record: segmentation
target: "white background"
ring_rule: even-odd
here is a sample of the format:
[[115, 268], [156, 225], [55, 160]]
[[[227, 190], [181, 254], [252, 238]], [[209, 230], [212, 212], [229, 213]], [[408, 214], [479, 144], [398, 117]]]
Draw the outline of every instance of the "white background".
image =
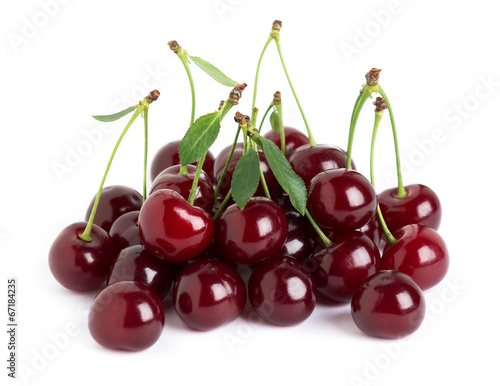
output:
[[[167, 384], [248, 385], [263, 384], [380, 385], [495, 384], [497, 361], [484, 349], [498, 344], [498, 244], [498, 172], [500, 65], [498, 12], [491, 1], [372, 0], [368, 1], [275, 1], [225, 0], [189, 1], [81, 1], [29, 0], [3, 3], [0, 14], [1, 156], [1, 202], [0, 228], [1, 278], [5, 305], [7, 277], [18, 278], [18, 380], [21, 384], [54, 385], [124, 384], [129, 385]], [[52, 279], [47, 262], [48, 248], [61, 229], [82, 218], [97, 189], [108, 158], [125, 120], [106, 127], [91, 118], [91, 114], [109, 114], [136, 103], [155, 87], [162, 93], [150, 110], [150, 159], [165, 142], [181, 138], [189, 123], [190, 101], [188, 82], [181, 64], [166, 44], [175, 38], [189, 53], [212, 62], [237, 81], [249, 83], [238, 110], [249, 115], [256, 62], [275, 18], [283, 21], [281, 41], [290, 74], [318, 143], [333, 143], [345, 148], [351, 110], [367, 71], [373, 67], [383, 68], [380, 83], [391, 99], [397, 122], [406, 183], [425, 183], [437, 192], [442, 202], [443, 218], [440, 232], [450, 248], [451, 266], [445, 282], [425, 292], [428, 308], [426, 324], [408, 340], [390, 341], [369, 338], [358, 331], [350, 318], [349, 307], [319, 305], [309, 320], [295, 327], [279, 328], [242, 319], [207, 333], [190, 331], [169, 307], [163, 335], [154, 347], [138, 354], [105, 350], [92, 340], [87, 327], [87, 311], [94, 294], [71, 293]], [[304, 129], [272, 43], [264, 59], [257, 104], [264, 111], [277, 89], [283, 93], [286, 124]], [[141, 192], [142, 148], [142, 123], [138, 119], [119, 149], [106, 184], [128, 184]], [[376, 161], [378, 190], [394, 186], [394, 159], [388, 115], [381, 124]], [[192, 66], [197, 92], [197, 116], [213, 111], [229, 91]], [[370, 133], [373, 119], [371, 104], [361, 112], [353, 153], [358, 169], [367, 174]], [[215, 154], [233, 139], [235, 127], [229, 115], [213, 148]], [[68, 153], [82, 149], [88, 153], [72, 160], [63, 174], [55, 173], [55, 165], [68, 163]], [[101, 140], [85, 149], [86, 133], [101, 130]], [[6, 344], [2, 343], [2, 382], [6, 379]]]

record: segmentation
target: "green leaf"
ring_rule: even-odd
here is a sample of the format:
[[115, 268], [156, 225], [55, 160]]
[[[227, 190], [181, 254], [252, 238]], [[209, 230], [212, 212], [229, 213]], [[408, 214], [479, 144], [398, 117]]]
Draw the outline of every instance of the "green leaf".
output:
[[307, 201], [307, 190], [304, 182], [293, 170], [287, 159], [276, 145], [271, 141], [263, 137], [252, 136], [252, 139], [262, 150], [271, 169], [277, 180], [285, 192], [289, 195], [292, 205], [303, 215], [305, 214]]
[[93, 115], [93, 118], [99, 121], [104, 122], [110, 122], [115, 121], [125, 116], [138, 108], [137, 104], [117, 113], [109, 115]]
[[258, 154], [255, 150], [250, 149], [239, 159], [232, 177], [231, 184], [232, 195], [234, 200], [240, 209], [242, 210], [256, 191], [260, 180], [260, 172], [259, 168], [260, 164], [260, 160]]
[[215, 80], [223, 85], [231, 87], [236, 87], [239, 83], [235, 82], [216, 67], [210, 63], [198, 57], [189, 56], [189, 58], [205, 72]]
[[199, 117], [188, 130], [179, 145], [179, 153], [181, 164], [184, 166], [196, 161], [206, 152], [207, 152], [217, 137], [221, 126], [221, 114], [219, 110], [215, 112]]
[[270, 117], [270, 121], [272, 130], [276, 133], [280, 134], [280, 122], [279, 115], [275, 109], [271, 114]]

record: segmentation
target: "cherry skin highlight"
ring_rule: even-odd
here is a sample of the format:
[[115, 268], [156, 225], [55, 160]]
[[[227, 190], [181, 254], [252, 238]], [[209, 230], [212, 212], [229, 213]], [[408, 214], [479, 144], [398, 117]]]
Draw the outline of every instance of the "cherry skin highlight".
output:
[[163, 330], [164, 322], [164, 312], [162, 304], [156, 293], [143, 283], [131, 281], [124, 281], [112, 284], [101, 291], [94, 300], [91, 306], [88, 319], [89, 330], [95, 341], [106, 348], [133, 351], [139, 351], [151, 347], [159, 338]]
[[[178, 175], [181, 165], [175, 165], [165, 169], [153, 180], [150, 191], [151, 193], [161, 189], [170, 189], [175, 191], [187, 200], [189, 197], [191, 189], [196, 172], [196, 166], [192, 165], [187, 165], [188, 175]], [[200, 174], [196, 191], [193, 205], [202, 208], [208, 212], [212, 211], [214, 200], [214, 181], [202, 170]]]
[[107, 280], [107, 286], [116, 282], [131, 281], [141, 282], [151, 288], [158, 296], [162, 301], [168, 293], [172, 283], [172, 274], [170, 266], [167, 262], [154, 256], [141, 245], [135, 245], [123, 249], [111, 268]]
[[[96, 213], [94, 218], [93, 225], [98, 225], [107, 232], [109, 232], [112, 225], [116, 219], [125, 213], [141, 209], [143, 199], [142, 195], [135, 190], [129, 187], [121, 185], [113, 185], [103, 188], [98, 205]], [[92, 211], [95, 199], [95, 195], [87, 210], [85, 220], [88, 221]]]
[[[309, 140], [307, 136], [302, 132], [296, 129], [289, 127], [284, 127], [285, 141], [285, 155], [288, 160], [298, 147], [309, 144]], [[280, 134], [272, 130], [271, 130], [264, 134], [264, 137], [274, 142], [279, 149], [281, 149], [281, 138]]]
[[235, 203], [228, 207], [218, 219], [215, 226], [215, 245], [225, 259], [238, 264], [255, 264], [278, 253], [286, 240], [288, 228], [286, 216], [280, 206], [273, 201], [264, 197], [252, 197], [242, 211]]
[[389, 270], [397, 270], [406, 274], [412, 278], [422, 290], [428, 289], [439, 283], [445, 276], [448, 270], [449, 264], [449, 255], [446, 244], [439, 234], [432, 228], [420, 225], [415, 224], [405, 226], [393, 234], [398, 241], [392, 245], [386, 245], [382, 258], [382, 269]]
[[245, 285], [240, 275], [226, 263], [212, 259], [200, 259], [192, 262], [179, 273], [174, 283], [172, 294], [174, 309], [182, 320], [192, 329], [204, 331], [213, 329], [223, 325], [237, 318], [243, 311], [247, 298]]
[[355, 293], [351, 303], [351, 313], [354, 321], [358, 328], [369, 336], [395, 339], [404, 337], [413, 333], [419, 328], [425, 318], [425, 300], [422, 291], [410, 277], [398, 271], [386, 270], [380, 271], [369, 277]]
[[207, 249], [211, 242], [214, 234], [214, 222], [209, 213], [202, 209], [191, 205], [178, 193], [169, 189], [162, 189], [151, 194], [145, 202], [139, 214], [139, 231], [144, 245], [152, 254], [169, 262], [173, 263], [186, 261], [194, 258]]
[[115, 259], [115, 251], [113, 243], [108, 233], [98, 226], [94, 224], [90, 234], [92, 241], [84, 241], [78, 236], [86, 230], [87, 222], [79, 222], [70, 225], [63, 229], [54, 241], [49, 252], [49, 265], [51, 272], [54, 277], [60, 284], [69, 289], [75, 291], [90, 291], [99, 288], [105, 281], [109, 270]]
[[110, 229], [109, 233], [115, 245], [115, 249], [118, 253], [122, 250], [130, 246], [135, 245], [141, 245], [142, 241], [139, 234], [138, 223], [138, 219], [139, 211], [132, 211], [124, 214], [115, 220]]
[[312, 314], [316, 303], [316, 288], [313, 280], [307, 269], [297, 260], [288, 256], [278, 255], [267, 259], [259, 263], [253, 270], [248, 283], [248, 292], [250, 304], [260, 317], [272, 324], [283, 326], [295, 325], [304, 321]]
[[377, 206], [377, 195], [372, 185], [363, 175], [356, 171], [343, 169], [335, 169], [323, 172], [314, 177], [309, 188], [308, 203], [308, 207], [311, 214], [319, 226], [323, 228], [338, 230], [354, 230], [361, 227], [370, 221], [376, 212]]

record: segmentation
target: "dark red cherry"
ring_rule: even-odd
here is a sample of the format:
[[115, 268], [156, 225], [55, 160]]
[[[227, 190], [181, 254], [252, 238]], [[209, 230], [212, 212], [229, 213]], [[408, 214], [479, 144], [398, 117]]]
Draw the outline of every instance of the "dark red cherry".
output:
[[304, 321], [312, 314], [316, 303], [316, 289], [311, 275], [302, 263], [291, 257], [279, 255], [267, 259], [259, 263], [253, 270], [248, 283], [248, 294], [250, 303], [259, 316], [270, 323], [282, 326], [294, 325]]
[[[302, 132], [296, 129], [289, 127], [284, 127], [285, 141], [285, 156], [289, 159], [292, 154], [298, 147], [309, 144], [309, 140], [307, 136]], [[272, 130], [271, 130], [264, 134], [264, 137], [274, 142], [279, 149], [281, 149], [281, 138], [280, 134]]]
[[209, 330], [223, 325], [237, 318], [243, 311], [247, 298], [245, 285], [240, 275], [229, 265], [220, 261], [211, 259], [200, 259], [192, 262], [179, 273], [174, 283], [172, 295], [174, 308], [181, 319], [190, 327], [197, 330]]
[[[243, 153], [243, 148], [239, 146], [235, 149], [220, 189], [219, 196], [225, 197], [230, 188], [231, 179], [237, 164]], [[258, 151], [261, 166], [269, 192], [272, 197], [276, 196], [279, 189], [279, 185], [266, 160], [263, 151]], [[223, 150], [216, 159], [214, 166], [214, 170], [215, 180], [217, 181], [221, 178], [223, 170], [229, 154], [230, 147]], [[265, 196], [265, 194], [261, 184], [259, 183], [255, 196]]]
[[113, 243], [108, 233], [98, 226], [93, 224], [91, 234], [92, 241], [84, 241], [78, 236], [86, 230], [87, 222], [79, 222], [70, 225], [63, 229], [54, 241], [49, 252], [49, 267], [55, 279], [62, 285], [70, 290], [79, 291], [89, 291], [99, 288], [105, 281], [109, 270], [115, 259], [115, 251]]
[[369, 335], [384, 338], [401, 338], [415, 332], [423, 322], [425, 315], [425, 301], [423, 293], [416, 283], [409, 276], [397, 271], [390, 270], [388, 271], [380, 271], [369, 277], [355, 293], [351, 303], [351, 311], [354, 322], [360, 330]]
[[[334, 169], [345, 168], [347, 163], [347, 155], [345, 151], [338, 147], [331, 145], [321, 145], [311, 146], [307, 144], [296, 149], [289, 160], [290, 164], [295, 172], [303, 179], [307, 187], [309, 187], [310, 181], [318, 174], [327, 170]], [[352, 169], [355, 169], [354, 164], [352, 164]]]
[[[93, 224], [99, 226], [107, 232], [109, 232], [114, 221], [123, 214], [132, 211], [140, 210], [143, 200], [142, 195], [135, 190], [129, 187], [120, 185], [113, 185], [104, 188], [102, 191]], [[85, 220], [88, 221], [94, 205], [95, 195], [87, 210]]]
[[319, 293], [336, 302], [350, 302], [354, 293], [367, 278], [379, 270], [380, 264], [380, 254], [378, 248], [369, 237], [358, 231], [342, 232], [334, 243], [329, 247], [312, 256], [306, 263], [314, 279]]
[[139, 211], [132, 211], [124, 214], [115, 220], [109, 232], [109, 234], [114, 242], [115, 248], [118, 253], [122, 250], [130, 246], [135, 245], [141, 245], [142, 241], [139, 234], [138, 223], [138, 219]]
[[434, 286], [444, 278], [447, 272], [449, 265], [449, 255], [446, 244], [439, 234], [432, 228], [420, 225], [414, 224], [405, 226], [393, 234], [398, 241], [392, 245], [387, 245], [382, 256], [382, 269], [389, 270], [397, 270], [406, 274], [412, 278], [423, 291]]
[[382, 238], [383, 237], [385, 238], [377, 215], [375, 214], [370, 221], [358, 229], [360, 231], [369, 237], [375, 244], [375, 245], [379, 245]]
[[308, 221], [297, 212], [298, 216], [289, 211], [286, 215], [288, 226], [287, 238], [281, 249], [280, 253], [285, 255], [290, 256], [302, 261], [311, 256], [315, 247], [315, 236], [314, 231]]
[[156, 293], [161, 300], [165, 298], [169, 291], [172, 283], [172, 274], [169, 263], [154, 256], [141, 245], [133, 245], [122, 250], [110, 270], [107, 280], [107, 286], [116, 282], [129, 281], [133, 281], [140, 282], [147, 285]]
[[164, 312], [162, 304], [156, 293], [143, 283], [131, 281], [124, 281], [115, 283], [103, 289], [96, 297], [91, 306], [88, 319], [89, 331], [95, 341], [106, 348], [133, 351], [139, 351], [151, 347], [159, 338], [163, 330], [164, 322]]
[[378, 196], [380, 207], [386, 223], [390, 231], [394, 232], [406, 225], [414, 224], [418, 224], [430, 227], [438, 231], [441, 220], [442, 212], [440, 201], [438, 197], [434, 191], [426, 186], [418, 184], [404, 186], [408, 196], [401, 198], [397, 198], [397, 188], [388, 189], [380, 193]]
[[194, 258], [203, 252], [211, 243], [214, 233], [214, 222], [210, 214], [201, 208], [190, 205], [181, 195], [171, 189], [161, 189], [150, 195], [143, 205], [139, 214], [139, 231], [145, 247], [154, 255], [171, 263], [186, 261]]
[[217, 248], [226, 259], [238, 264], [255, 264], [278, 253], [286, 240], [288, 227], [286, 217], [280, 206], [273, 201], [264, 197], [252, 197], [242, 211], [236, 204], [229, 206], [216, 222], [215, 231], [215, 241]]
[[[180, 164], [179, 152], [178, 151], [179, 145], [181, 141], [177, 140], [168, 143], [161, 148], [156, 154], [151, 164], [151, 179], [153, 180], [165, 169], [171, 166]], [[209, 150], [207, 154], [202, 168], [213, 181], [214, 156]], [[195, 161], [194, 165], [198, 164]]]
[[320, 227], [338, 230], [354, 230], [363, 226], [375, 215], [377, 207], [377, 196], [372, 185], [363, 175], [356, 171], [343, 169], [336, 169], [323, 172], [313, 178], [309, 189], [308, 202], [309, 211]]
[[[187, 165], [188, 175], [178, 175], [181, 165], [175, 165], [165, 169], [153, 180], [150, 191], [151, 193], [161, 189], [170, 189], [176, 191], [187, 200], [189, 197], [194, 178], [196, 174], [196, 166], [192, 165]], [[208, 212], [212, 211], [214, 200], [214, 181], [202, 170], [199, 177], [195, 198], [193, 205], [202, 208]]]

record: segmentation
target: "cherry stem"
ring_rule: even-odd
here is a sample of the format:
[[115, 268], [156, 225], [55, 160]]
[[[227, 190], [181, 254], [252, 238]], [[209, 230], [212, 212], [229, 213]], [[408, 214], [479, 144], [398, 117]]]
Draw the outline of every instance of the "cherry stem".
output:
[[308, 210], [306, 208], [305, 215], [316, 232], [322, 241], [326, 248], [327, 248], [333, 244], [331, 240], [328, 238], [317, 224]]
[[286, 156], [286, 142], [284, 129], [283, 122], [282, 103], [281, 102], [281, 94], [278, 90], [274, 95], [273, 103], [276, 109], [277, 115], [278, 113], [279, 129], [281, 146], [281, 150], [284, 156], [285, 154]]
[[143, 203], [145, 202], [147, 195], [147, 168], [148, 146], [148, 109], [143, 110], [144, 128], [144, 163], [143, 184]]
[[350, 125], [348, 141], [347, 154], [346, 169], [351, 169], [352, 157], [352, 149], [354, 137], [355, 130], [358, 118], [363, 106], [366, 101], [371, 95], [372, 91], [369, 90], [364, 86], [358, 97], [354, 106]]
[[267, 110], [266, 110], [264, 115], [259, 126], [259, 128], [258, 132], [261, 133], [261, 130], [266, 117], [267, 117], [268, 114], [270, 110], [274, 107], [273, 103], [271, 103]]
[[234, 153], [241, 130], [241, 126], [239, 124], [238, 127], [230, 152], [227, 159], [222, 173], [221, 176], [218, 181], [214, 194], [215, 199], [214, 200], [214, 205], [216, 204], [219, 192], [221, 188], [221, 186], [226, 174], [233, 155]]
[[396, 159], [398, 186], [397, 198], [405, 198], [408, 194], [404, 187], [401, 168], [400, 156], [395, 121], [393, 111], [387, 96], [380, 86], [379, 92], [385, 100], [390, 115], [390, 119], [392, 128]]
[[262, 60], [267, 48], [273, 39], [274, 38], [270, 35], [260, 55], [257, 66], [254, 85], [253, 99], [252, 104], [252, 112], [255, 107], [256, 103], [257, 92], [258, 84], [259, 73]]
[[223, 211], [232, 195], [232, 189], [230, 188], [221, 204], [218, 209], [214, 216], [213, 215], [213, 220], [216, 221], [219, 217]]

